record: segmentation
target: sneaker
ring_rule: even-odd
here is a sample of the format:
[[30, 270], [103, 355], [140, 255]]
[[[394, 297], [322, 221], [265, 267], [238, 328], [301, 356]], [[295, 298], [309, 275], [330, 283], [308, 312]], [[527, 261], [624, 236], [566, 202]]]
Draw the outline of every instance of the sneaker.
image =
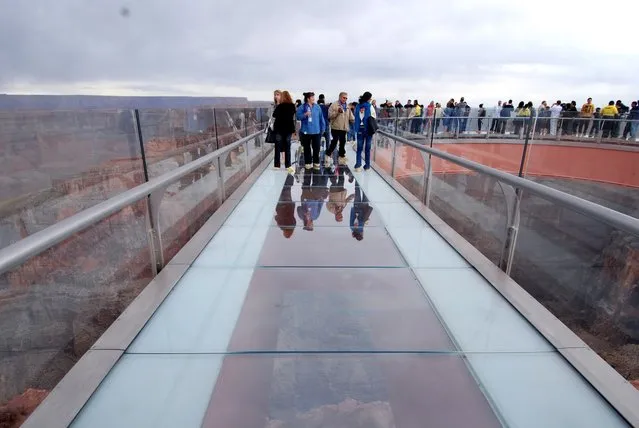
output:
[[340, 157], [338, 161], [339, 165], [344, 166], [346, 166], [348, 161], [349, 160], [345, 157]]
[[279, 170], [282, 168], [279, 166], [273, 166], [273, 168], [271, 169], [275, 170]]
[[313, 167], [313, 165], [311, 164], [307, 164], [306, 166], [305, 164], [305, 169], [308, 170], [312, 169]]
[[295, 173], [295, 169], [291, 166], [287, 168], [286, 167], [286, 171], [290, 174], [293, 175]]
[[368, 171], [372, 168], [370, 166], [364, 166], [364, 171]]
[[318, 170], [320, 170], [321, 166], [319, 163], [315, 163], [317, 164], [313, 164], [313, 169]]
[[333, 164], [334, 162], [332, 158], [328, 156], [325, 156], [324, 167], [326, 168], [330, 168]]
[[354, 170], [356, 172], [362, 172], [362, 168], [360, 167], [355, 167]]

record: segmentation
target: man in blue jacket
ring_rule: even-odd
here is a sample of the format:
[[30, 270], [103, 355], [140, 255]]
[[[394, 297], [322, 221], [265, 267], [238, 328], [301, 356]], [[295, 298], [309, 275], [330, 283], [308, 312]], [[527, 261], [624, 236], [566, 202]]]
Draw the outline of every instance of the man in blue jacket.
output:
[[315, 103], [315, 94], [307, 91], [304, 95], [304, 103], [298, 108], [296, 113], [297, 119], [301, 121], [300, 136], [300, 141], [303, 147], [305, 168], [319, 170], [320, 166], [321, 136], [325, 132], [327, 124], [320, 106]]

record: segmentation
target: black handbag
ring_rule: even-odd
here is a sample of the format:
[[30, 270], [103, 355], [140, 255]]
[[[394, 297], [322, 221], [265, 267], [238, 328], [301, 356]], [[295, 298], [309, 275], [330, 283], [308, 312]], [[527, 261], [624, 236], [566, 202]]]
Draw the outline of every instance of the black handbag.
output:
[[367, 123], [367, 135], [374, 135], [378, 130], [378, 125], [375, 117], [371, 116], [369, 116]]
[[267, 125], [265, 132], [265, 143], [273, 144], [276, 142], [276, 138], [275, 133], [272, 128], [273, 128], [273, 121], [274, 120], [270, 119]]

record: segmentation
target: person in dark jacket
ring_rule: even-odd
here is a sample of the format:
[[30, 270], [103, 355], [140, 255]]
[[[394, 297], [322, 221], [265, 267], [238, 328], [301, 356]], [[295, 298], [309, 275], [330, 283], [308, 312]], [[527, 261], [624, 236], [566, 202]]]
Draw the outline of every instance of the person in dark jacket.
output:
[[322, 110], [322, 112], [326, 126], [323, 135], [326, 144], [324, 147], [326, 148], [331, 141], [330, 136], [330, 129], [328, 116], [328, 112], [330, 104], [326, 105], [324, 94], [320, 94], [317, 103]]
[[279, 169], [280, 165], [281, 153], [284, 152], [285, 158], [285, 167], [290, 174], [294, 174], [294, 170], [291, 165], [291, 157], [290, 148], [292, 135], [295, 131], [295, 121], [296, 109], [288, 90], [281, 93], [280, 103], [275, 108], [273, 114], [274, 122], [273, 127], [273, 131], [275, 135], [275, 149], [274, 168]]
[[362, 166], [362, 152], [364, 152], [364, 170], [369, 170], [371, 166], [370, 167], [371, 144], [373, 135], [369, 133], [368, 124], [370, 116], [376, 119], [376, 113], [370, 102], [372, 98], [372, 94], [369, 92], [365, 92], [360, 99], [354, 113], [355, 117], [355, 130], [357, 134], [357, 141], [356, 158], [355, 171], [360, 173]]

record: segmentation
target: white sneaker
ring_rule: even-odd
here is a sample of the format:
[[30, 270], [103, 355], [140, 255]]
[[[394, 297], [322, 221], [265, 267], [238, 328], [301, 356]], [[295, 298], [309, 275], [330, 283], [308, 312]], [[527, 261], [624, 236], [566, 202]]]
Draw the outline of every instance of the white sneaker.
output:
[[295, 173], [295, 169], [291, 166], [287, 168], [286, 167], [287, 172], [292, 175], [293, 174]]
[[356, 172], [362, 172], [362, 168], [360, 167], [356, 168], [353, 170]]

